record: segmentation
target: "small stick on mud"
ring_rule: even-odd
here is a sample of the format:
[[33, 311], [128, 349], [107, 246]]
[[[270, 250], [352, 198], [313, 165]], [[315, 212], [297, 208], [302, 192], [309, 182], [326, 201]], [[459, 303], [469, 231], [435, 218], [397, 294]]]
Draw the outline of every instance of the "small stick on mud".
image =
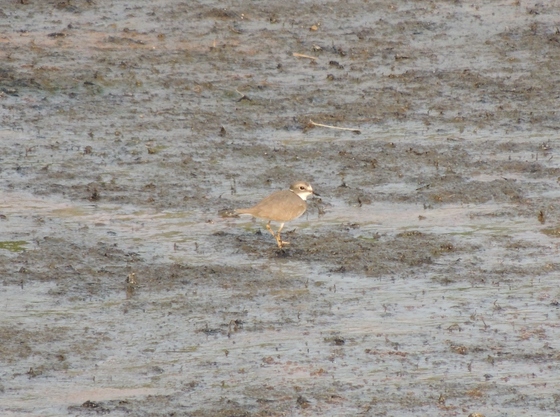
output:
[[251, 99], [244, 94], [238, 91], [237, 87], [235, 90], [237, 93], [241, 95], [241, 98], [236, 101], [239, 102], [243, 100], [253, 101]]
[[304, 58], [315, 60], [317, 60], [317, 57], [310, 56], [298, 53], [293, 53], [294, 58], [295, 57]]
[[359, 129], [351, 128], [347, 128], [339, 127], [328, 125], [316, 123], [314, 122], [310, 119], [309, 121], [311, 125], [315, 126], [328, 128], [333, 129], [351, 131], [357, 134], [361, 134], [361, 132]]

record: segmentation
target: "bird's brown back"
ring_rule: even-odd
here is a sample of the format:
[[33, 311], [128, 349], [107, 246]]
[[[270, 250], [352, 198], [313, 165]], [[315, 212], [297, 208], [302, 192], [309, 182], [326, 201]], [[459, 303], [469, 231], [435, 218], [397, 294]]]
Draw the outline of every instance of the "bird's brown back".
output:
[[240, 214], [249, 214], [255, 217], [267, 220], [282, 222], [286, 222], [299, 217], [306, 211], [307, 205], [305, 201], [303, 200], [293, 192], [288, 190], [281, 190], [273, 193], [261, 201], [256, 205], [252, 207], [243, 209], [237, 209], [236, 212]]

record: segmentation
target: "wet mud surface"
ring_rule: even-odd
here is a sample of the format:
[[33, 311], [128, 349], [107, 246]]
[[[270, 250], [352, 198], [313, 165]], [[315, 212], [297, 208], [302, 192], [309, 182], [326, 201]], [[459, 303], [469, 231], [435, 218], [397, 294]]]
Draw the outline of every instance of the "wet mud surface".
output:
[[[487, 416], [558, 415], [560, 234], [559, 101], [560, 93], [560, 7], [552, 3], [513, 1], [306, 2], [47, 1], [5, 1], [0, 8], [0, 413], [6, 415], [357, 416], [465, 416], [477, 412]], [[309, 181], [322, 197], [310, 200], [307, 214], [285, 226], [283, 237], [292, 244], [281, 252], [261, 221], [219, 216], [219, 210], [247, 206], [296, 180]], [[314, 126], [311, 122], [360, 130], [355, 132]]]

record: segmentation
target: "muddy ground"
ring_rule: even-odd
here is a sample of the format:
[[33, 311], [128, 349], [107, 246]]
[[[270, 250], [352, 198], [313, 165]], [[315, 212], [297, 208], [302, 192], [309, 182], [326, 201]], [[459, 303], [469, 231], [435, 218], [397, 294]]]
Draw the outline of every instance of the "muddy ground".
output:
[[[559, 414], [560, 330], [559, 185], [560, 5], [553, 2], [508, 1], [212, 1], [6, 0], [0, 6], [0, 406], [1, 415], [278, 416], [468, 416], [550, 416]], [[219, 216], [222, 209], [246, 206], [298, 179], [309, 181], [322, 196], [311, 201], [307, 214], [285, 227], [289, 247], [280, 252], [261, 221]], [[358, 132], [313, 126], [311, 122], [359, 130]]]

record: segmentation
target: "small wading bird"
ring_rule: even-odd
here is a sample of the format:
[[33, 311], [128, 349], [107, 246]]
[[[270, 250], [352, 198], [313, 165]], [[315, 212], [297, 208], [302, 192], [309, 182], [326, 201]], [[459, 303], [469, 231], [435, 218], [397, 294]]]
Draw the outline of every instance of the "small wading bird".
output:
[[[285, 223], [300, 217], [307, 209], [306, 199], [311, 195], [320, 195], [313, 191], [312, 187], [308, 182], [298, 181], [291, 184], [289, 190], [276, 191], [264, 199], [254, 206], [249, 208], [235, 209], [236, 214], [248, 214], [260, 219], [268, 220], [266, 227], [276, 240], [279, 248], [282, 249], [284, 245], [288, 245], [290, 243], [281, 240], [280, 233]], [[276, 235], [269, 224], [273, 221], [281, 223]]]

